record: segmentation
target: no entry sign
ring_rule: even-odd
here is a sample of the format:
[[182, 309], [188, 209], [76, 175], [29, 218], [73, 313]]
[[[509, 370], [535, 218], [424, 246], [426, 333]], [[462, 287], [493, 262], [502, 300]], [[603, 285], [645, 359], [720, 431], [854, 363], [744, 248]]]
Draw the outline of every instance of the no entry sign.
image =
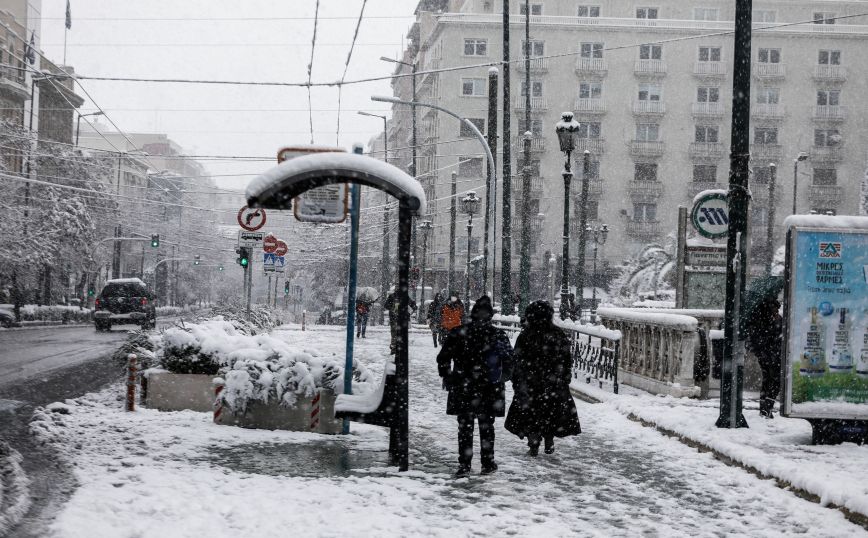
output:
[[264, 209], [252, 209], [247, 206], [243, 206], [239, 211], [237, 215], [238, 224], [245, 230], [250, 231], [256, 231], [262, 228], [266, 222], [266, 214]]
[[263, 251], [267, 253], [274, 253], [277, 247], [278, 243], [278, 238], [270, 234], [264, 238], [263, 245]]
[[277, 240], [276, 246], [274, 252], [275, 256], [281, 257], [285, 256], [288, 251], [288, 247], [286, 243], [281, 240]]

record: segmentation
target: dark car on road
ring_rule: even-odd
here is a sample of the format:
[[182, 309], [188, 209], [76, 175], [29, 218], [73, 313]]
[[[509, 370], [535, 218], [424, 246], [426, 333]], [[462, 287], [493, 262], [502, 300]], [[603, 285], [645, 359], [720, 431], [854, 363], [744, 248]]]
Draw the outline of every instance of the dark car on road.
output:
[[21, 325], [16, 320], [13, 312], [0, 307], [0, 327], [7, 328], [15, 327], [19, 327]]
[[138, 324], [145, 328], [152, 328], [156, 326], [156, 312], [154, 296], [147, 288], [144, 282], [137, 278], [108, 280], [95, 301], [94, 322], [97, 331], [109, 331], [112, 325], [131, 324]]

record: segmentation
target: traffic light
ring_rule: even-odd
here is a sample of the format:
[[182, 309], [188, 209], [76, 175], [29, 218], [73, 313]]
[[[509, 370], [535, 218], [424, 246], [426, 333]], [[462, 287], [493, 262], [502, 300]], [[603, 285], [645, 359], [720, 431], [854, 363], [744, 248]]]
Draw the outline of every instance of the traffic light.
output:
[[158, 248], [159, 246], [159, 234], [152, 234], [151, 239], [151, 247], [154, 248]]
[[195, 255], [194, 258], [194, 265], [200, 265], [200, 255]]
[[240, 247], [235, 250], [238, 254], [237, 262], [241, 267], [247, 268], [249, 264], [250, 252], [251, 249], [247, 247]]
[[287, 281], [286, 280], [284, 287], [284, 291], [285, 295], [288, 295], [290, 291], [290, 283]]
[[223, 270], [224, 272], [224, 267], [221, 265], [218, 266], [218, 271], [222, 272]]
[[93, 297], [95, 294], [95, 290], [93, 287], [89, 287], [87, 291], [88, 298], [89, 297]]

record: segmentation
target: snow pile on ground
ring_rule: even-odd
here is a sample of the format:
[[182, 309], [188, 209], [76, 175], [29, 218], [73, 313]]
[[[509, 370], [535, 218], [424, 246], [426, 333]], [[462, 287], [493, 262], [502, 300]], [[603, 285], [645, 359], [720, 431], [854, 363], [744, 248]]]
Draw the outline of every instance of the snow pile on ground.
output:
[[0, 442], [0, 536], [3, 536], [23, 518], [30, 506], [29, 481], [21, 466], [22, 455], [4, 442]]

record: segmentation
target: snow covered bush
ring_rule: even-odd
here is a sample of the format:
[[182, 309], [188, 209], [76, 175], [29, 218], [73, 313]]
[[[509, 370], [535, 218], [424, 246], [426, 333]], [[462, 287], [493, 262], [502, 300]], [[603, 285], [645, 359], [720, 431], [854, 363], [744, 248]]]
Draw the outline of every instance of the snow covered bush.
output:
[[[41, 306], [30, 304], [21, 306], [21, 321], [26, 322], [50, 322], [73, 323], [90, 323], [92, 320], [92, 310], [79, 308], [78, 306], [71, 306], [57, 305], [53, 306], [43, 305]], [[12, 305], [4, 305], [10, 310], [12, 309]]]
[[140, 329], [136, 329], [129, 332], [126, 340], [113, 354], [113, 359], [126, 365], [129, 354], [136, 354], [139, 361], [139, 368], [147, 368], [154, 362], [157, 341], [159, 337], [152, 334], [145, 330]]
[[251, 335], [269, 331], [284, 323], [277, 311], [262, 305], [252, 305], [250, 320], [247, 320], [246, 311], [246, 307], [238, 303], [231, 303], [213, 306], [206, 319], [210, 319], [219, 316], [233, 323], [237, 329]]

